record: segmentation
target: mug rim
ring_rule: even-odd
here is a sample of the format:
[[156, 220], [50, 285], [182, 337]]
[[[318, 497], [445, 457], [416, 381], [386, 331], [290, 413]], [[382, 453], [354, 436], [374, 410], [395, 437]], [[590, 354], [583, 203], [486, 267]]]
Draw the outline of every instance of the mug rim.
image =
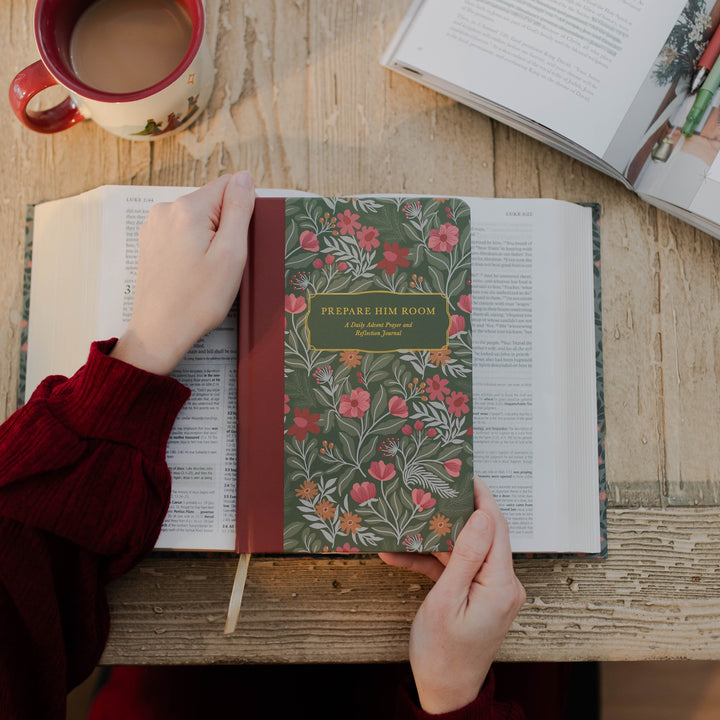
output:
[[[58, 50], [56, 44], [43, 34], [44, 15], [45, 11], [57, 8], [63, 1], [38, 0], [34, 17], [34, 28], [36, 43], [42, 60], [51, 74], [65, 87], [79, 96], [89, 100], [119, 103], [141, 100], [152, 96], [172, 85], [185, 72], [197, 55], [204, 37], [205, 21], [205, 12], [203, 0], [187, 0], [178, 3], [189, 13], [192, 24], [192, 32], [190, 44], [182, 60], [170, 74], [153, 85], [141, 90], [125, 93], [113, 93], [97, 89], [82, 82], [70, 69], [56, 61]], [[197, 22], [192, 15], [192, 10], [197, 11]]]

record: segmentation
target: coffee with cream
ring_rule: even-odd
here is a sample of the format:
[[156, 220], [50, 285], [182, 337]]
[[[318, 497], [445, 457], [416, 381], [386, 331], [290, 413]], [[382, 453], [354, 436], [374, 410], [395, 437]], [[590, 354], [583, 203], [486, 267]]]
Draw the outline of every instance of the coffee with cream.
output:
[[192, 22], [182, 7], [172, 0], [97, 0], [82, 13], [73, 30], [70, 43], [70, 60], [77, 77], [91, 88], [110, 93], [132, 93], [148, 88], [163, 80], [178, 67], [190, 46], [192, 31]]

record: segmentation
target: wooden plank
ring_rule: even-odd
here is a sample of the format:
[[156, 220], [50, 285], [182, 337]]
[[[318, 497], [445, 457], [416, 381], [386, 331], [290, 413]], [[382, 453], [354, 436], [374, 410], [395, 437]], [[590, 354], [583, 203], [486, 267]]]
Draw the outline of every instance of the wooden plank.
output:
[[254, 172], [258, 186], [291, 188], [329, 194], [373, 192], [393, 192], [492, 195], [492, 138], [490, 120], [379, 66], [380, 56], [404, 13], [406, 3], [270, 3], [259, 1], [243, 3], [223, 3], [210, 14], [209, 24], [218, 70], [215, 91], [208, 114], [175, 141], [156, 143], [152, 182], [160, 184], [199, 183], [220, 173], [249, 168]]
[[674, 218], [663, 214], [659, 223], [658, 270], [661, 308], [659, 329], [661, 333], [665, 430], [667, 453], [667, 503], [675, 505], [717, 505], [720, 501], [720, 467], [716, 459], [720, 456], [720, 369], [718, 362], [720, 354], [720, 247], [718, 241]]
[[[417, 574], [385, 566], [375, 556], [311, 557], [256, 556], [252, 559], [237, 631], [229, 637], [222, 634], [235, 565], [235, 557], [153, 556], [111, 586], [112, 631], [103, 660], [104, 664], [221, 663], [394, 662], [406, 659], [409, 626], [431, 583]], [[720, 659], [720, 623], [718, 618], [720, 523], [719, 508], [621, 509], [609, 512], [610, 561], [579, 559], [516, 558], [516, 571], [529, 597], [507, 638], [500, 657], [505, 660]]]
[[306, 189], [310, 186], [307, 175], [309, 141], [306, 126], [307, 64], [308, 45], [305, 29], [308, 23], [307, 3], [247, 2], [246, 3], [224, 2], [208, 3], [208, 38], [214, 53], [217, 72], [214, 92], [208, 110], [192, 128], [167, 142], [157, 143], [153, 171], [153, 182], [157, 184], [200, 184], [225, 172], [250, 169], [259, 187], [286, 187]]

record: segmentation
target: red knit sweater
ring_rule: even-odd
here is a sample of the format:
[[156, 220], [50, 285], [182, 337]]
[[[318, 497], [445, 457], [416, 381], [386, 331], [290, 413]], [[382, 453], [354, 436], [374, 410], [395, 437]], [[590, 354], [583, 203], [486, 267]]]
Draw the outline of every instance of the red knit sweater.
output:
[[[174, 421], [190, 392], [172, 378], [156, 376], [107, 356], [115, 341], [93, 343], [87, 364], [69, 379], [57, 376], [47, 378], [23, 407], [0, 426], [0, 718], [64, 720], [66, 693], [86, 678], [98, 662], [107, 638], [109, 619], [105, 584], [130, 568], [153, 548], [169, 503], [170, 475], [165, 460], [166, 443]], [[523, 718], [517, 707], [493, 703], [490, 681], [476, 701], [463, 710], [444, 716], [453, 720]], [[406, 717], [428, 718], [408, 700]]]

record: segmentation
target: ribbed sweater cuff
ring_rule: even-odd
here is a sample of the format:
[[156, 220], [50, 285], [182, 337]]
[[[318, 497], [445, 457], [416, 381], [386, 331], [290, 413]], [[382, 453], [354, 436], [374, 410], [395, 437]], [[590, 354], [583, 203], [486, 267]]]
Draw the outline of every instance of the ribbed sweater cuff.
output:
[[87, 363], [67, 382], [57, 387], [48, 400], [48, 406], [53, 415], [75, 429], [79, 436], [108, 440], [138, 448], [150, 460], [163, 461], [168, 437], [178, 413], [190, 395], [190, 390], [172, 378], [153, 374], [109, 356], [116, 343], [114, 339], [92, 343]]
[[491, 668], [477, 697], [469, 704], [460, 708], [446, 713], [432, 714], [425, 711], [415, 704], [416, 700], [411, 698], [407, 688], [402, 689], [405, 695], [405, 701], [413, 707], [415, 720], [493, 720], [504, 716], [494, 714], [494, 689], [495, 685], [493, 672]]

